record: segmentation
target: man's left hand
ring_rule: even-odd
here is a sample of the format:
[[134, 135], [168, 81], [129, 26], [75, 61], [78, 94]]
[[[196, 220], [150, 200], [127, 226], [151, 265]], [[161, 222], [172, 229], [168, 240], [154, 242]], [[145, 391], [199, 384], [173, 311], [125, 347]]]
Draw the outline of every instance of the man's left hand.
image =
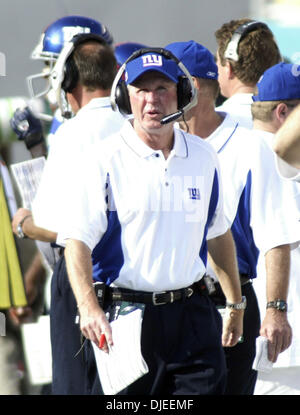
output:
[[277, 359], [279, 354], [285, 350], [290, 346], [292, 339], [292, 330], [287, 319], [287, 313], [274, 309], [266, 309], [266, 314], [261, 327], [260, 331], [260, 335], [264, 336], [269, 340], [268, 345], [268, 358], [271, 362], [275, 363]]
[[235, 346], [238, 342], [243, 333], [243, 324], [244, 310], [236, 310], [226, 309], [226, 315], [223, 320], [223, 324], [222, 343], [223, 347], [231, 347]]

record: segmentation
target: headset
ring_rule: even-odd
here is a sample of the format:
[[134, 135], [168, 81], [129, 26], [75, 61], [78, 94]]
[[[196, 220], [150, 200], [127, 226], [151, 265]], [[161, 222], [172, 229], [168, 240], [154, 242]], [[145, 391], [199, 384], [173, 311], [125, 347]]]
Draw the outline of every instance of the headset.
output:
[[224, 58], [226, 59], [230, 59], [234, 61], [238, 61], [239, 60], [238, 51], [238, 47], [239, 43], [244, 36], [248, 33], [258, 28], [264, 28], [270, 31], [270, 30], [267, 25], [262, 22], [257, 21], [253, 20], [253, 21], [248, 22], [239, 26], [235, 31], [232, 36], [230, 41], [228, 44], [226, 49], [224, 53]]
[[77, 85], [79, 78], [78, 70], [72, 57], [73, 51], [81, 44], [93, 39], [103, 45], [107, 45], [107, 43], [100, 35], [88, 33], [89, 34], [76, 34], [70, 41], [66, 43], [61, 52], [53, 69], [50, 74], [50, 82], [52, 87], [56, 94], [58, 104], [61, 110], [62, 116], [65, 118], [71, 118], [71, 113], [70, 108], [65, 96], [65, 92], [71, 92]]
[[134, 52], [121, 66], [115, 78], [112, 86], [110, 99], [112, 108], [115, 111], [119, 110], [123, 114], [128, 115], [132, 114], [128, 90], [125, 82], [123, 78], [123, 74], [126, 69], [127, 63], [143, 55], [150, 53], [155, 53], [161, 55], [167, 59], [171, 59], [175, 61], [179, 68], [185, 76], [179, 76], [177, 86], [178, 111], [166, 116], [160, 121], [162, 125], [174, 121], [197, 104], [197, 92], [192, 77], [182, 62], [168, 50], [161, 48], [143, 48]]

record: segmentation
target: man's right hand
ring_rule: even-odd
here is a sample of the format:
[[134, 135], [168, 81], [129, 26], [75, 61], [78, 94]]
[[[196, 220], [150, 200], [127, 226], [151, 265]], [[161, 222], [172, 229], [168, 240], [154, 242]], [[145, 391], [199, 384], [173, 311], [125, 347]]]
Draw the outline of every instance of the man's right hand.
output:
[[38, 144], [44, 142], [42, 123], [39, 119], [35, 117], [29, 107], [26, 107], [22, 109], [19, 108], [15, 111], [13, 116], [10, 121], [11, 127], [18, 137], [18, 139], [24, 141], [28, 150]]
[[103, 351], [108, 353], [109, 351], [108, 344], [111, 345], [113, 344], [112, 337], [112, 332], [111, 327], [109, 323], [103, 310], [97, 305], [94, 307], [89, 307], [83, 306], [79, 307], [80, 321], [80, 326], [82, 333], [85, 337], [89, 339], [99, 346], [99, 341], [102, 334], [104, 334], [106, 340], [102, 348]]

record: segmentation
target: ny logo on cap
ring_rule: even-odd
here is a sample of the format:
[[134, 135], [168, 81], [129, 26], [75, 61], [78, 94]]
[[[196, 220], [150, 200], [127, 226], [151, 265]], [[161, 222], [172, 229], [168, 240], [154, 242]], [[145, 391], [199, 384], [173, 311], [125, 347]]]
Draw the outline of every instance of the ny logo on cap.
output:
[[143, 67], [152, 66], [162, 66], [163, 64], [162, 60], [162, 56], [160, 55], [146, 55], [142, 56], [143, 63]]

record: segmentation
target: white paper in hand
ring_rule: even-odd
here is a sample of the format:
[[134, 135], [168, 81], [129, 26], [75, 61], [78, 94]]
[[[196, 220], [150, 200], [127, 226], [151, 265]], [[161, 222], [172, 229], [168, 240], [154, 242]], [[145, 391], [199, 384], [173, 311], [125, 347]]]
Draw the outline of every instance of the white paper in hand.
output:
[[256, 340], [256, 355], [253, 364], [252, 368], [255, 370], [268, 373], [272, 371], [273, 364], [268, 358], [268, 340], [267, 338], [263, 336], [259, 336]]
[[132, 306], [132, 311], [124, 315], [119, 315], [118, 319], [111, 322], [112, 334], [114, 344], [110, 349], [108, 354], [99, 349], [92, 341], [99, 376], [103, 391], [105, 395], [112, 395], [116, 394], [135, 381], [150, 371], [141, 353], [141, 331], [143, 310]]
[[19, 163], [13, 164], [10, 167], [17, 185], [20, 194], [22, 198], [22, 205], [24, 208], [31, 209], [32, 203], [35, 197], [41, 178], [44, 167], [46, 162], [45, 157], [38, 157], [38, 158], [27, 160]]
[[40, 385], [50, 383], [52, 380], [52, 359], [50, 333], [50, 315], [43, 315], [38, 318], [37, 322], [31, 323], [26, 323], [21, 325], [21, 331], [27, 369], [29, 373], [30, 383], [33, 385]]

